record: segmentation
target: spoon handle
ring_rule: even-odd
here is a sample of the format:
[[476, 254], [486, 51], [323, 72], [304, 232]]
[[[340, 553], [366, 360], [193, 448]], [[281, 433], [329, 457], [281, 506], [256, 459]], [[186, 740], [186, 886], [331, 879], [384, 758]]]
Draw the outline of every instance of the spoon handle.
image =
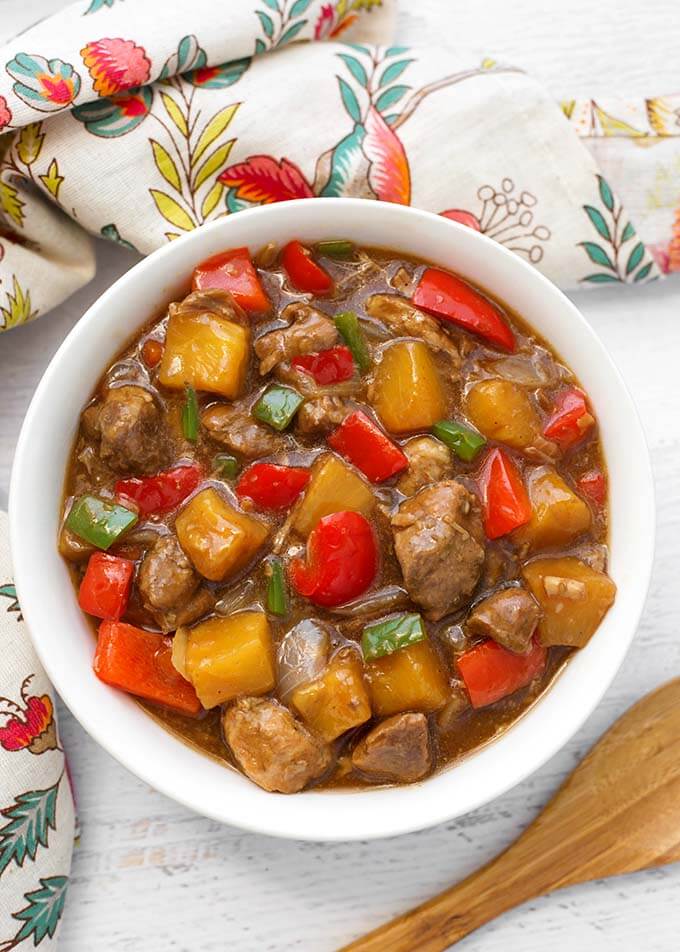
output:
[[537, 869], [532, 865], [527, 869], [517, 868], [519, 857], [515, 856], [516, 843], [492, 861], [459, 883], [417, 907], [344, 947], [341, 952], [440, 952], [490, 920], [540, 893], [543, 876], [537, 881]]

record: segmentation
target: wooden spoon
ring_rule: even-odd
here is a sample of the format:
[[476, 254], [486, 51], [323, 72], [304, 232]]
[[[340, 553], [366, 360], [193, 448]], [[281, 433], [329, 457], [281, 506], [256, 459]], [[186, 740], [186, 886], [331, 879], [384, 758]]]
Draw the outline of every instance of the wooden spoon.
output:
[[680, 860], [680, 677], [655, 690], [627, 711], [591, 750], [539, 816], [512, 845], [491, 862], [455, 886], [345, 947], [341, 952], [439, 952], [498, 915], [533, 898], [559, 888], [609, 876], [631, 872]]

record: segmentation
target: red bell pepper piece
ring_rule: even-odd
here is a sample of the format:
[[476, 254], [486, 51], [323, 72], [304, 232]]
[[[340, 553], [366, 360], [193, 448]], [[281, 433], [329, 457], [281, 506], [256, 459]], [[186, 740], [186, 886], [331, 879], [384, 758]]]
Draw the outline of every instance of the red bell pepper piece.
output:
[[450, 321], [465, 330], [473, 333], [497, 347], [509, 352], [514, 352], [516, 347], [514, 334], [498, 307], [463, 280], [451, 274], [432, 268], [426, 268], [417, 286], [412, 299], [414, 305], [444, 320]]
[[606, 478], [603, 472], [598, 469], [593, 469], [583, 474], [577, 481], [576, 485], [579, 492], [593, 502], [596, 506], [601, 506], [605, 503], [607, 489], [606, 482]]
[[536, 640], [532, 641], [530, 649], [523, 655], [512, 652], [490, 639], [473, 647], [457, 659], [456, 666], [464, 682], [474, 708], [480, 708], [496, 702], [527, 685], [544, 670], [547, 658], [547, 649]]
[[520, 474], [510, 457], [499, 447], [490, 451], [485, 460], [478, 478], [482, 498], [484, 526], [487, 537], [493, 539], [500, 537], [529, 521], [532, 513], [531, 505]]
[[266, 463], [256, 463], [244, 471], [236, 484], [235, 491], [240, 498], [249, 497], [259, 508], [270, 509], [277, 509], [290, 506], [298, 497], [309, 481], [311, 475], [307, 469]]
[[338, 605], [360, 596], [373, 583], [378, 565], [378, 548], [374, 532], [367, 520], [359, 513], [351, 511], [342, 511], [321, 518], [310, 534], [307, 543], [307, 560], [294, 559], [290, 566], [291, 582], [298, 593], [318, 605], [329, 607]]
[[293, 367], [311, 375], [318, 385], [327, 385], [342, 382], [351, 378], [354, 374], [354, 362], [351, 350], [343, 344], [321, 352], [295, 357], [291, 362]]
[[95, 552], [91, 556], [79, 588], [78, 601], [82, 610], [100, 619], [119, 620], [126, 611], [134, 572], [134, 562], [105, 552]]
[[544, 435], [549, 439], [555, 442], [564, 450], [578, 443], [594, 425], [595, 419], [589, 411], [584, 393], [580, 389], [573, 387], [559, 393], [554, 403], [553, 411], [544, 429]]
[[199, 264], [193, 272], [192, 290], [201, 290], [217, 288], [226, 290], [245, 311], [251, 313], [262, 313], [270, 310], [271, 304], [263, 288], [247, 248], [243, 247], [217, 254]]
[[342, 423], [328, 438], [329, 445], [339, 453], [344, 456], [367, 476], [372, 482], [380, 483], [408, 467], [408, 459], [399, 446], [394, 443], [363, 411], [356, 411], [347, 416]]
[[93, 665], [94, 673], [105, 683], [184, 714], [196, 716], [203, 709], [192, 685], [179, 674], [172, 664], [172, 638], [116, 621], [104, 621], [100, 626]]
[[330, 293], [333, 288], [333, 281], [329, 274], [311, 258], [311, 252], [307, 249], [297, 240], [293, 240], [283, 248], [281, 258], [283, 266], [292, 284], [298, 291], [311, 293], [319, 295]]
[[178, 466], [149, 477], [138, 478], [134, 477], [117, 481], [114, 488], [115, 494], [119, 497], [131, 500], [136, 504], [141, 515], [148, 515], [174, 509], [198, 486], [203, 476], [202, 468], [196, 463], [184, 466]]

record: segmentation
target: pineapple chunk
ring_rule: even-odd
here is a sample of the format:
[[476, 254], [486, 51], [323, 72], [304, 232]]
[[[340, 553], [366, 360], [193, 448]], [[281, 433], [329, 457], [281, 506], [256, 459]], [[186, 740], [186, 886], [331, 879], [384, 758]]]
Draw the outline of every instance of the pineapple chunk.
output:
[[292, 696], [292, 704], [311, 729], [330, 742], [345, 732], [366, 722], [371, 716], [371, 706], [364, 681], [362, 660], [352, 648], [342, 648], [334, 657], [320, 677], [296, 689]]
[[470, 420], [481, 433], [488, 439], [500, 442], [517, 450], [523, 451], [541, 439], [541, 421], [525, 389], [514, 382], [500, 379], [486, 379], [474, 385], [468, 393], [466, 399], [467, 412]]
[[186, 676], [191, 682], [204, 708], [208, 709], [244, 694], [257, 695], [268, 693], [274, 688], [275, 678], [272, 638], [266, 614], [258, 611], [245, 611], [226, 617], [215, 617], [199, 624], [188, 631], [185, 650], [184, 665]]
[[176, 518], [175, 529], [181, 546], [199, 573], [211, 581], [221, 581], [239, 571], [252, 559], [267, 537], [268, 529], [262, 522], [234, 508], [214, 489], [208, 487], [194, 496]]
[[423, 341], [407, 340], [393, 343], [384, 348], [381, 359], [376, 368], [370, 391], [370, 399], [384, 426], [392, 433], [403, 433], [428, 428], [446, 416], [447, 404], [442, 383], [436, 363], [428, 347]]
[[170, 388], [179, 390], [190, 384], [196, 389], [216, 393], [231, 399], [238, 397], [243, 387], [248, 363], [250, 336], [247, 328], [208, 312], [173, 313], [168, 322], [164, 351], [158, 374], [159, 383]]
[[415, 711], [430, 712], [442, 708], [450, 697], [449, 686], [436, 651], [430, 641], [424, 640], [366, 663], [366, 670], [373, 709], [376, 716], [385, 717], [404, 711]]
[[581, 648], [586, 644], [594, 633], [614, 601], [616, 590], [615, 584], [605, 573], [597, 571], [574, 557], [536, 559], [523, 567], [523, 575], [542, 612], [538, 627], [539, 640], [545, 645], [563, 645]]
[[299, 502], [293, 516], [292, 526], [301, 536], [307, 536], [322, 517], [341, 511], [356, 511], [368, 517], [375, 506], [375, 498], [371, 489], [363, 478], [333, 454], [327, 454], [316, 461], [312, 467], [310, 481], [303, 497]]
[[527, 487], [532, 509], [531, 520], [515, 532], [514, 538], [516, 542], [527, 543], [532, 551], [552, 547], [560, 547], [569, 543], [591, 526], [591, 511], [587, 503], [575, 493], [555, 470], [548, 468], [541, 468], [530, 473], [527, 482]]

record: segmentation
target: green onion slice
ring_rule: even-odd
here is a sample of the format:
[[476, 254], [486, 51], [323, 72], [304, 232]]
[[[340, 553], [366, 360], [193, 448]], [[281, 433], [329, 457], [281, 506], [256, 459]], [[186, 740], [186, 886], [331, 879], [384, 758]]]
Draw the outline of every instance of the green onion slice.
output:
[[269, 561], [268, 565], [269, 569], [269, 577], [267, 585], [267, 609], [273, 614], [280, 616], [284, 616], [288, 610], [288, 603], [287, 590], [282, 560], [277, 557], [272, 557]]
[[225, 453], [215, 455], [213, 462], [213, 467], [217, 474], [226, 479], [234, 479], [239, 470], [239, 464], [237, 460], [234, 456]]
[[364, 334], [361, 328], [357, 313], [350, 311], [337, 313], [334, 318], [335, 324], [338, 331], [351, 351], [357, 365], [362, 372], [368, 371], [371, 366], [371, 358]]
[[345, 260], [350, 258], [354, 255], [355, 247], [353, 243], [348, 240], [334, 239], [321, 241], [316, 244], [316, 251], [321, 255], [338, 260]]
[[196, 442], [198, 436], [199, 422], [199, 411], [198, 402], [195, 389], [191, 386], [187, 386], [186, 391], [185, 403], [182, 409], [182, 427], [185, 438], [192, 442]]

